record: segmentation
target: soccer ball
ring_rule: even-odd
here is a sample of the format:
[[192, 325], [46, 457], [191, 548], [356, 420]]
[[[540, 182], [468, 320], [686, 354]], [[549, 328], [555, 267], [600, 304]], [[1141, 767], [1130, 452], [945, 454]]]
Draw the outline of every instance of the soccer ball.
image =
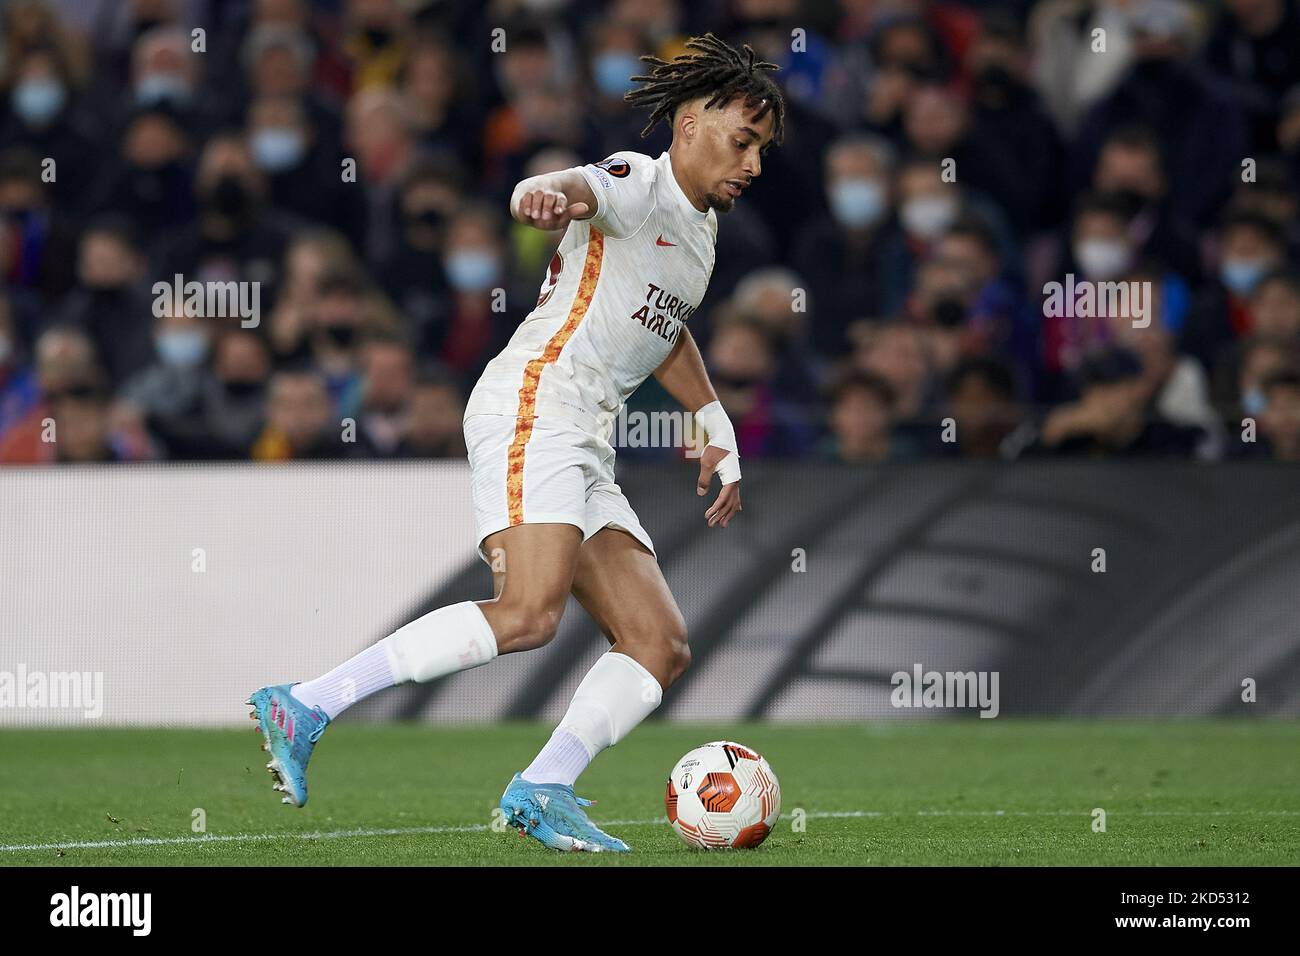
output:
[[779, 816], [781, 799], [779, 783], [767, 761], [756, 752], [738, 743], [727, 741], [714, 741], [692, 750], [682, 757], [671, 771], [666, 788], [666, 809], [669, 822], [678, 835], [690, 846], [705, 849], [757, 847], [765, 840]]

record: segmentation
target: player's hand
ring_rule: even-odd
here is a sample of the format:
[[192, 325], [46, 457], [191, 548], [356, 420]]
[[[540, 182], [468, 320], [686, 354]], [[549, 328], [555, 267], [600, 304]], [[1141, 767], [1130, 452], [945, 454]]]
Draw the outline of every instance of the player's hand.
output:
[[580, 201], [569, 205], [566, 195], [558, 190], [544, 188], [535, 188], [522, 193], [515, 207], [515, 218], [518, 222], [545, 230], [554, 230], [567, 227], [571, 220], [587, 218], [590, 212], [589, 204]]
[[[720, 525], [725, 528], [735, 513], [742, 510], [740, 491], [740, 481], [722, 486], [722, 490], [713, 504], [704, 514], [709, 527]], [[697, 496], [704, 496], [708, 491], [718, 465], [729, 452], [716, 446], [708, 445], [700, 458], [700, 470], [697, 485]]]

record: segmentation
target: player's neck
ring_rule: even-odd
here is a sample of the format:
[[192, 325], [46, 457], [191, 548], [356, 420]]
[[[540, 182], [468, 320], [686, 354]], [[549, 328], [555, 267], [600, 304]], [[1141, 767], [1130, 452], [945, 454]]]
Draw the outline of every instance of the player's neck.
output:
[[686, 162], [680, 151], [671, 146], [668, 152], [672, 174], [683, 194], [697, 211], [706, 212], [708, 208], [702, 196], [696, 193], [685, 174]]

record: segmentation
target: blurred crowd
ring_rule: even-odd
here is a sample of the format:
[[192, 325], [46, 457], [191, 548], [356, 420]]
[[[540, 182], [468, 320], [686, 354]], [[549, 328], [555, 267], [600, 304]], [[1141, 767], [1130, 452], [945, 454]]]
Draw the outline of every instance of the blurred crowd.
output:
[[[670, 142], [666, 127], [640, 138], [647, 117], [622, 103], [643, 52], [671, 58], [689, 35], [711, 31], [778, 64], [787, 101], [786, 144], [767, 153], [761, 178], [719, 226], [717, 263], [706, 299], [690, 322], [746, 456], [869, 462], [934, 457], [1300, 458], [1300, 0], [1005, 0], [1001, 3], [849, 0], [9, 0], [0, 14], [0, 462], [461, 457], [461, 419], [468, 390], [535, 301], [558, 237], [510, 222], [506, 200], [519, 179], [633, 150], [658, 155]], [[177, 277], [202, 283], [258, 283], [258, 316], [197, 317], [152, 289]], [[1110, 314], [1044, 308], [1046, 285], [1066, 278], [1147, 290]], [[652, 378], [629, 403], [630, 412], [673, 407]], [[624, 449], [632, 458], [673, 454], [659, 449]]]

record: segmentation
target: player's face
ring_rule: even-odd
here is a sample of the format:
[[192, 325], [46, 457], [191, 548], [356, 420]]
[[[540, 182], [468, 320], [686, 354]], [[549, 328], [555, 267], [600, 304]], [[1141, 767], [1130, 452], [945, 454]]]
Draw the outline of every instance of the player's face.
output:
[[775, 118], [770, 110], [761, 120], [753, 120], [753, 110], [746, 110], [742, 99], [736, 99], [723, 108], [701, 112], [708, 118], [703, 124], [698, 141], [698, 169], [702, 195], [707, 206], [721, 212], [729, 212], [746, 187], [761, 173], [763, 154], [771, 143]]

